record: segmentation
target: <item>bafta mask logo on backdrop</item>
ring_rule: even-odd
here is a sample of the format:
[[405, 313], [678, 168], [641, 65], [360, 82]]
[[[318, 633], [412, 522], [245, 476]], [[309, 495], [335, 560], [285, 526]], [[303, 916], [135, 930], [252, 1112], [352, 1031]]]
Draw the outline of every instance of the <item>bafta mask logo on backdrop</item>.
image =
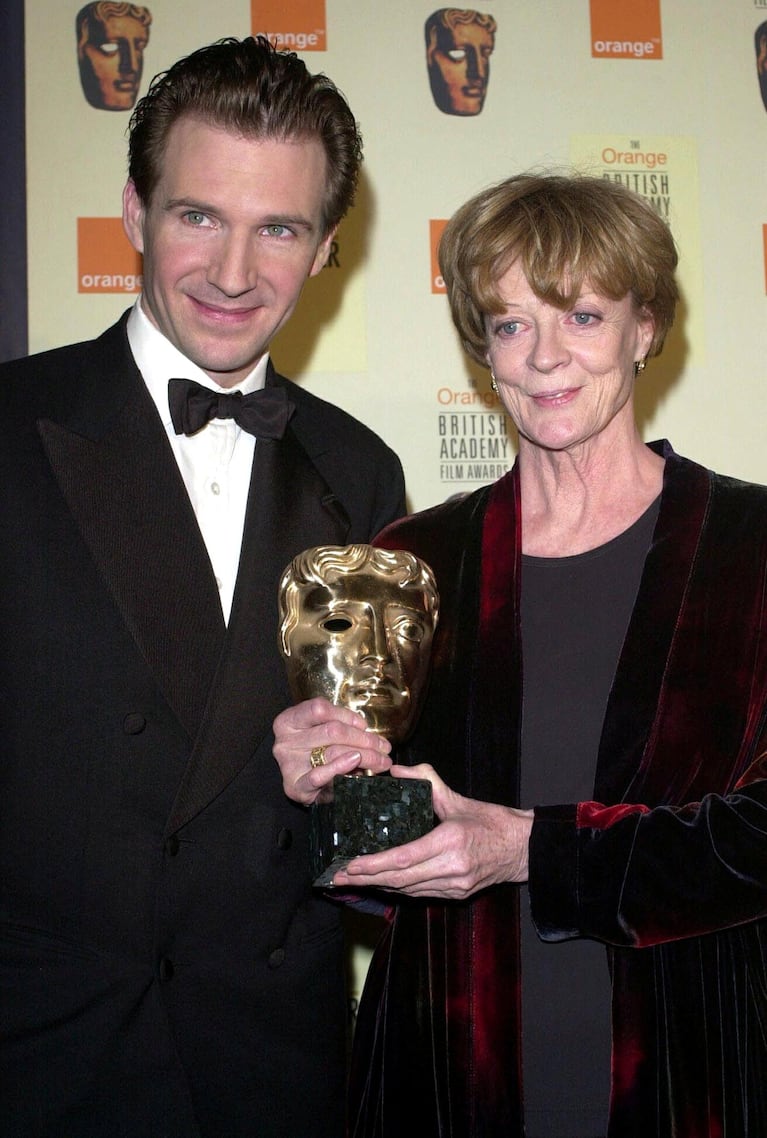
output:
[[77, 51], [81, 84], [86, 100], [95, 108], [110, 111], [128, 111], [134, 108], [142, 76], [144, 51], [147, 45], [152, 17], [150, 10], [138, 5], [110, 0], [96, 0], [81, 9], [76, 16]]
[[493, 16], [470, 9], [444, 8], [435, 11], [425, 22], [426, 59], [431, 90], [436, 106], [444, 113], [459, 116], [476, 116], [482, 111], [487, 91], [490, 69], [490, 56], [494, 49], [497, 24]]
[[761, 97], [766, 111], [767, 109], [767, 20], [756, 29], [755, 38], [756, 65]]

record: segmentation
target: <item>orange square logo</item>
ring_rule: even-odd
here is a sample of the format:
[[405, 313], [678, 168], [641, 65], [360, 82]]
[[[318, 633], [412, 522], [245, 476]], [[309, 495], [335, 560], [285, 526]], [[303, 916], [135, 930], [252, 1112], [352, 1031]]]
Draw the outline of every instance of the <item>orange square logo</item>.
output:
[[303, 52], [327, 50], [326, 23], [326, 9], [325, 0], [251, 0], [251, 26], [253, 35], [263, 35], [279, 49]]
[[447, 219], [441, 220], [432, 219], [429, 223], [430, 237], [431, 286], [432, 293], [446, 293], [446, 288], [440, 271], [437, 253], [440, 239], [447, 224]]
[[142, 286], [142, 258], [132, 247], [126, 235], [120, 218], [77, 218], [78, 274], [78, 293], [139, 293]]
[[663, 59], [660, 0], [590, 0], [591, 38], [591, 55], [596, 58]]

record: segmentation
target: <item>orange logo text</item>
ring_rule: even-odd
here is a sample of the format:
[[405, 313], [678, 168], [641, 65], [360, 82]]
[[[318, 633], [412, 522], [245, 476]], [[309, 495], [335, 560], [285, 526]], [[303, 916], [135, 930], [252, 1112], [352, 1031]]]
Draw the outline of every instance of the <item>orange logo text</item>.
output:
[[283, 0], [251, 0], [251, 28], [254, 35], [263, 35], [279, 49], [297, 51], [326, 51], [327, 47], [325, 0], [292, 0], [288, 3]]
[[661, 27], [660, 0], [590, 0], [591, 38], [591, 55], [596, 58], [663, 59]]
[[78, 275], [78, 293], [139, 293], [142, 286], [142, 258], [132, 247], [126, 235], [120, 218], [77, 218]]

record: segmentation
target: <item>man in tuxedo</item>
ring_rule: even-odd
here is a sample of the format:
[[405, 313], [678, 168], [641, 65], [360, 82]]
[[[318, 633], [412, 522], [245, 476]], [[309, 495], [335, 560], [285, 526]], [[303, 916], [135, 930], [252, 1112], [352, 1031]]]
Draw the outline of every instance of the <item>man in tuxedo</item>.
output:
[[268, 356], [269, 340], [290, 317], [306, 278], [319, 274], [355, 187], [362, 148], [352, 113], [331, 81], [309, 73], [299, 58], [255, 39], [222, 41], [193, 53], [156, 78], [131, 118], [124, 228], [144, 259], [144, 290], [136, 306], [98, 339], [6, 365], [0, 370], [0, 1112], [4, 1138], [338, 1138], [343, 1134], [345, 1023], [342, 938], [337, 907], [310, 888], [307, 813], [284, 797], [272, 751], [271, 720], [290, 700], [278, 646], [277, 588], [281, 572], [295, 554], [312, 545], [364, 542], [404, 510], [402, 471], [395, 454], [366, 427], [277, 374]]

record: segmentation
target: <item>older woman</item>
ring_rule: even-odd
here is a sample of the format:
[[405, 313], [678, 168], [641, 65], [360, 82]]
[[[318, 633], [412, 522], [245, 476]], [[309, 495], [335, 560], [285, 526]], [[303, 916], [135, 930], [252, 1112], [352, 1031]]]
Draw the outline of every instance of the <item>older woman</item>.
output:
[[[648, 204], [616, 184], [592, 178], [524, 175], [487, 189], [459, 210], [445, 231], [440, 258], [455, 322], [468, 353], [490, 366], [498, 392], [520, 435], [515, 470], [493, 485], [393, 525], [378, 543], [412, 550], [435, 570], [443, 607], [429, 699], [401, 763], [431, 763], [437, 828], [410, 846], [353, 861], [336, 885], [396, 890], [388, 929], [371, 966], [355, 1039], [351, 1132], [364, 1136], [693, 1138], [767, 1134], [767, 615], [767, 491], [705, 470], [663, 444], [643, 444], [632, 413], [635, 378], [660, 350], [674, 315], [676, 254], [670, 233]], [[289, 795], [309, 803], [330, 777], [357, 764], [386, 766], [380, 743], [370, 744], [353, 713], [313, 702], [288, 710], [277, 722], [277, 755]], [[325, 744], [326, 766], [312, 770], [308, 753]]]

